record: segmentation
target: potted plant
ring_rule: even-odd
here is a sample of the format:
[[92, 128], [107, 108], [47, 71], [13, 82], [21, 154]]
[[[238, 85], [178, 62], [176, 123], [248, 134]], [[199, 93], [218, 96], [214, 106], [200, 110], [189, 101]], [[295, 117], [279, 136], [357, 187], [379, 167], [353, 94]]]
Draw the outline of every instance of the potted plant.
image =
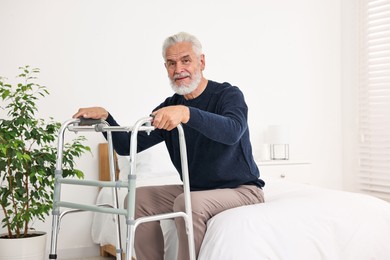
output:
[[[49, 93], [47, 88], [36, 83], [39, 69], [27, 66], [19, 68], [21, 72], [17, 77], [19, 83], [12, 85], [5, 82], [5, 78], [0, 78], [0, 90], [1, 108], [4, 114], [0, 120], [0, 199], [2, 220], [1, 221], [2, 227], [7, 229], [7, 233], [0, 235], [0, 244], [6, 245], [5, 241], [17, 240], [42, 235], [42, 232], [33, 232], [32, 225], [36, 219], [44, 221], [52, 208], [54, 183], [54, 175], [56, 160], [56, 153], [57, 135], [61, 124], [50, 118], [50, 120], [39, 119], [36, 115], [38, 111], [36, 103], [40, 97], [46, 97]], [[86, 137], [80, 136], [65, 145], [63, 164], [63, 177], [72, 176], [83, 178], [83, 172], [74, 168], [76, 159], [91, 148], [82, 144]], [[0, 245], [0, 258], [3, 250]], [[23, 251], [17, 249], [14, 251]]]

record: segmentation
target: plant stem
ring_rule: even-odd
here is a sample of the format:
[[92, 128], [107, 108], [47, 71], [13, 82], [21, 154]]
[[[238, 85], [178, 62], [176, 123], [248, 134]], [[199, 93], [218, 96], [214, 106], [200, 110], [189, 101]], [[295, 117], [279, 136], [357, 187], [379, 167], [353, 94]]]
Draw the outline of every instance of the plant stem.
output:
[[[8, 159], [8, 163], [7, 161], [8, 167], [8, 176], [9, 190], [12, 202], [12, 204], [14, 207], [14, 212], [13, 212], [15, 215], [16, 216], [18, 212], [15, 200], [14, 193], [14, 188], [12, 184], [13, 184], [13, 178], [11, 170], [11, 160], [9, 156]], [[10, 229], [10, 224], [8, 220], [10, 219], [8, 217], [7, 221], [7, 225], [8, 229]], [[17, 227], [16, 232], [16, 234], [19, 235], [19, 230]], [[9, 233], [10, 237], [12, 237], [12, 234], [9, 230]]]
[[[26, 194], [27, 198], [24, 211], [27, 212], [29, 211], [30, 197], [28, 186], [29, 180], [29, 176], [28, 171], [26, 168], [25, 179], [25, 186]], [[28, 228], [29, 220], [25, 220], [24, 223], [25, 224], [24, 229], [24, 236], [26, 236], [28, 231]]]
[[[29, 173], [31, 170], [30, 166], [29, 168], [29, 163], [25, 163], [24, 168], [25, 170], [24, 175], [25, 179], [24, 182], [26, 194], [27, 200], [26, 198], [26, 202], [23, 208], [24, 211], [27, 212], [29, 211], [30, 200], [29, 185]], [[24, 220], [24, 230], [23, 235], [26, 236], [28, 231], [29, 219], [28, 220]], [[28, 151], [24, 150], [24, 154], [25, 153]]]
[[12, 236], [12, 234], [10, 226], [9, 217], [6, 210], [4, 206], [2, 204], [2, 208], [5, 216], [7, 229], [9, 238], [13, 237]]

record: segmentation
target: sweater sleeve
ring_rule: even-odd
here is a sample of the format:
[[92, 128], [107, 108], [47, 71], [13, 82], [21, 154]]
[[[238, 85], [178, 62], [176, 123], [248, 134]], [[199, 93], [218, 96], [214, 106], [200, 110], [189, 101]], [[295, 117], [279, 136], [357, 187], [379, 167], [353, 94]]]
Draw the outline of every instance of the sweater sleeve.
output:
[[193, 107], [189, 107], [190, 111], [190, 119], [187, 123], [188, 126], [198, 131], [207, 137], [215, 141], [228, 145], [232, 145], [238, 142], [246, 130], [247, 128], [247, 115], [248, 109], [241, 91], [236, 87], [232, 87], [215, 97], [216, 101], [216, 113], [209, 112]]
[[[129, 147], [130, 137], [129, 133], [123, 132], [112, 132], [112, 136], [113, 144], [115, 151], [120, 155], [128, 155], [129, 153]], [[106, 120], [109, 125], [112, 126], [119, 126], [119, 125], [110, 113], [109, 114]], [[107, 139], [107, 133], [103, 132], [104, 137]]]

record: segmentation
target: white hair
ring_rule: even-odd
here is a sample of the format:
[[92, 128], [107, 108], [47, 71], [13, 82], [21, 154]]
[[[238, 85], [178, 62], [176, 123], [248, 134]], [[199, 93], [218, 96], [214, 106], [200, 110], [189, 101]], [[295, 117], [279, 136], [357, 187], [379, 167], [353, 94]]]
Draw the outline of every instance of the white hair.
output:
[[198, 58], [201, 56], [202, 52], [202, 46], [199, 40], [194, 36], [185, 32], [180, 32], [167, 38], [166, 39], [163, 44], [162, 50], [162, 54], [165, 61], [166, 61], [166, 50], [171, 46], [177, 43], [186, 42], [187, 42], [191, 43], [193, 51], [195, 52], [195, 54]]

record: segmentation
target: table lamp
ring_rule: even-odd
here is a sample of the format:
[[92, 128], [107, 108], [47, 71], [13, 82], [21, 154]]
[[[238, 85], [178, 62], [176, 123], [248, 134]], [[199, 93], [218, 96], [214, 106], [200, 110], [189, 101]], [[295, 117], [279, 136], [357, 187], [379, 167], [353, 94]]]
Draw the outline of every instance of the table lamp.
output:
[[287, 127], [282, 125], [270, 125], [269, 127], [268, 125], [267, 136], [267, 143], [269, 144], [270, 148], [270, 159], [273, 160], [288, 160], [289, 158], [289, 132]]

